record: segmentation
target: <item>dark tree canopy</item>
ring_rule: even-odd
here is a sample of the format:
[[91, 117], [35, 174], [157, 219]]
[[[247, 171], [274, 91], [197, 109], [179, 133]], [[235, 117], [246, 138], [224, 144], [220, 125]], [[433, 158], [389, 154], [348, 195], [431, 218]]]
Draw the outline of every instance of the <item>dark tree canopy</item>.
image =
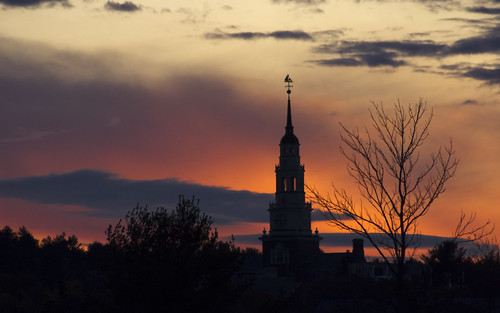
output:
[[230, 284], [231, 275], [238, 267], [240, 259], [240, 252], [232, 243], [218, 240], [217, 231], [212, 229], [212, 219], [200, 211], [197, 201], [180, 196], [176, 208], [172, 210], [161, 208], [151, 211], [146, 207], [138, 206], [127, 213], [124, 220], [120, 220], [114, 227], [110, 225], [107, 232], [109, 246], [125, 261], [119, 271], [121, 276], [114, 277], [113, 291], [124, 304], [123, 308], [132, 311], [152, 312], [167, 301], [169, 310], [173, 312], [186, 310], [200, 312], [211, 312], [213, 307], [222, 310], [235, 291]]
[[153, 211], [138, 205], [131, 211], [126, 214], [125, 221], [121, 220], [113, 227], [110, 225], [107, 231], [107, 239], [110, 245], [132, 253], [140, 253], [153, 256], [162, 257], [173, 254], [191, 254], [200, 252], [205, 249], [214, 248], [218, 243], [218, 235], [216, 230], [212, 230], [212, 221], [210, 217], [203, 213], [194, 199], [187, 199], [181, 196], [175, 209], [171, 210], [160, 207]]
[[[227, 242], [208, 240], [203, 244], [180, 254], [171, 253], [157, 254], [148, 249], [126, 249], [122, 246], [94, 242], [84, 249], [75, 236], [58, 235], [46, 237], [39, 242], [24, 226], [16, 232], [7, 226], [0, 231], [0, 312], [42, 313], [147, 312], [304, 312], [327, 311], [329, 305], [334, 311], [371, 313], [382, 312], [394, 312], [393, 302], [394, 282], [390, 281], [369, 279], [334, 273], [322, 275], [300, 285], [292, 296], [277, 295], [258, 289], [244, 289], [239, 285], [231, 282], [231, 275], [239, 263], [239, 258], [258, 253], [254, 248], [240, 251]], [[453, 242], [443, 244], [430, 251], [426, 272], [434, 275], [432, 281], [428, 281], [425, 276], [417, 277], [408, 295], [408, 304], [402, 312], [409, 313], [450, 312], [497, 312], [500, 287], [500, 259], [497, 246], [489, 243], [484, 255], [476, 260], [463, 256], [464, 251]], [[188, 201], [187, 205], [179, 204], [186, 209], [196, 202]], [[213, 238], [216, 234], [210, 230], [206, 238]], [[174, 214], [175, 210], [164, 210], [165, 215]], [[445, 282], [451, 282], [452, 286], [442, 287]], [[126, 220], [118, 223], [126, 228]], [[440, 268], [436, 264], [447, 265]]]
[[16, 232], [7, 226], [0, 230], [0, 312], [43, 313], [76, 312], [228, 312], [241, 290], [230, 282], [232, 275], [239, 266], [242, 253], [230, 242], [221, 241], [212, 226], [212, 219], [201, 212], [197, 201], [180, 197], [176, 208], [170, 210], [162, 208], [151, 211], [146, 207], [138, 206], [127, 214], [125, 218], [107, 229], [108, 244], [94, 242], [85, 249], [75, 236], [68, 236], [64, 233], [53, 237], [49, 236], [39, 241], [23, 226]]
[[460, 283], [462, 278], [461, 275], [461, 270], [463, 270], [463, 265], [467, 259], [465, 256], [466, 252], [465, 248], [459, 246], [456, 240], [445, 240], [432, 249], [430, 249], [428, 255], [422, 256], [422, 260], [432, 268], [433, 283], [438, 284], [443, 284]]

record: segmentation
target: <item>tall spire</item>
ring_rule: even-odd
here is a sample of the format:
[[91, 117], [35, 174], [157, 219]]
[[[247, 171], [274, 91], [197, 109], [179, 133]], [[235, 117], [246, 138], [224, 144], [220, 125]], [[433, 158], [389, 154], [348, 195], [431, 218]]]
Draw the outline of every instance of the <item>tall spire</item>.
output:
[[285, 78], [284, 82], [286, 83], [285, 88], [287, 88], [288, 99], [287, 116], [287, 121], [285, 129], [285, 134], [282, 138], [280, 142], [280, 144], [299, 144], [298, 138], [294, 135], [293, 130], [292, 120], [291, 113], [291, 103], [290, 99], [291, 89], [294, 86], [292, 85], [293, 81], [288, 74]]
[[293, 87], [292, 83], [293, 83], [292, 79], [290, 77], [288, 73], [284, 81], [284, 82], [288, 84], [284, 87], [287, 88], [288, 100], [287, 117], [286, 132], [289, 133], [293, 133], [293, 128], [291, 114], [291, 100], [290, 102], [291, 87]]

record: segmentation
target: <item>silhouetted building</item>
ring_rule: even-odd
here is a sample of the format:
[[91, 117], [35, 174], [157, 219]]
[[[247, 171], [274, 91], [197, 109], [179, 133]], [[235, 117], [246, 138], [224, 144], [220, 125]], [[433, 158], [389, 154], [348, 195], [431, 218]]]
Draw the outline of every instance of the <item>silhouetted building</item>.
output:
[[317, 233], [313, 234], [311, 228], [311, 203], [305, 202], [304, 181], [304, 165], [300, 163], [299, 142], [293, 131], [290, 95], [291, 80], [288, 75], [286, 79], [288, 99], [287, 114], [285, 133], [280, 142], [280, 149], [279, 164], [275, 166], [276, 180], [276, 186], [275, 201], [269, 205], [270, 227], [268, 232], [264, 229], [264, 234], [259, 238], [262, 242], [263, 262], [264, 267], [272, 266], [277, 268], [278, 275], [284, 275], [291, 271], [293, 272], [308, 265], [313, 256], [320, 254], [319, 242], [320, 238]]
[[304, 165], [300, 163], [299, 141], [293, 130], [290, 94], [290, 89], [292, 81], [287, 74], [286, 80], [288, 99], [285, 133], [280, 142], [279, 164], [275, 166], [276, 184], [275, 201], [269, 204], [268, 210], [270, 221], [269, 230], [264, 229], [263, 235], [259, 238], [262, 242], [262, 255], [248, 255], [235, 277], [239, 282], [250, 283], [254, 289], [265, 290], [269, 291], [276, 295], [290, 295], [302, 282], [315, 279], [329, 273], [342, 273], [348, 275], [365, 276], [363, 271], [367, 271], [366, 266], [361, 265], [365, 263], [363, 243], [363, 239], [354, 239], [352, 252], [348, 251], [344, 253], [323, 253], [320, 249], [320, 237], [317, 230], [313, 233], [311, 229], [311, 203], [306, 202], [304, 187]]

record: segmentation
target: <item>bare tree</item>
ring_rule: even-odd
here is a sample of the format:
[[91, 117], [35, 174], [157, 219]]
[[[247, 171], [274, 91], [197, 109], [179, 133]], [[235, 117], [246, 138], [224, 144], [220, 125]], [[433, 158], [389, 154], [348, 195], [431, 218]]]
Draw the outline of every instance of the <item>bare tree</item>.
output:
[[361, 133], [358, 128], [349, 131], [342, 123], [341, 137], [347, 149], [341, 147], [341, 153], [346, 159], [348, 172], [358, 186], [362, 199], [358, 205], [346, 190], [333, 186], [333, 194], [324, 196], [314, 187], [307, 187], [312, 201], [316, 203], [325, 215], [329, 223], [343, 230], [358, 234], [368, 240], [387, 263], [392, 264], [394, 259], [397, 265], [396, 269], [391, 266], [395, 275], [401, 280], [404, 275], [404, 264], [410, 249], [418, 243], [418, 222], [429, 210], [432, 204], [445, 189], [445, 184], [454, 174], [458, 164], [451, 140], [447, 146], [442, 146], [424, 160], [420, 154], [420, 149], [428, 137], [430, 124], [432, 119], [432, 111], [428, 112], [426, 103], [421, 99], [417, 103], [406, 107], [397, 102], [394, 107], [394, 112], [392, 116], [386, 113], [382, 104], [372, 103], [374, 108], [370, 112], [373, 131], [366, 129]]
[[473, 212], [468, 215], [462, 211], [460, 215], [459, 221], [458, 221], [451, 240], [457, 242], [458, 244], [468, 242], [474, 242], [479, 245], [481, 245], [484, 243], [489, 243], [490, 239], [489, 236], [493, 233], [495, 226], [491, 223], [491, 219], [482, 224], [478, 225], [476, 222], [476, 214], [477, 213]]

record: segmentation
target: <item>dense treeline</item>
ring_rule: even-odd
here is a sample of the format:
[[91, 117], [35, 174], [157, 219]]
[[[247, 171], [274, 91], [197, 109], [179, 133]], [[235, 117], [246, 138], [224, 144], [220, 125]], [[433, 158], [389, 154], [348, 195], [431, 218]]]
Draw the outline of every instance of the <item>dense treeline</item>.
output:
[[[54, 238], [48, 237], [38, 242], [26, 228], [22, 227], [16, 232], [6, 225], [0, 232], [0, 307], [2, 312], [78, 312], [73, 309], [76, 305], [83, 305], [85, 288], [91, 285], [92, 276], [85, 274], [90, 272], [90, 264], [87, 260], [87, 255], [78, 242], [75, 236], [66, 237], [65, 233]], [[89, 301], [86, 305], [90, 305], [93, 301]]]
[[417, 269], [416, 275], [407, 278], [403, 290], [395, 281], [356, 277], [335, 271], [317, 279], [303, 281], [292, 295], [263, 290], [254, 290], [247, 284], [238, 283], [234, 275], [247, 255], [258, 253], [253, 250], [242, 251], [229, 242], [219, 240], [217, 231], [212, 228], [211, 218], [202, 213], [196, 201], [180, 197], [177, 207], [172, 210], [161, 208], [154, 210], [138, 206], [115, 225], [107, 228], [107, 243], [94, 242], [85, 248], [75, 236], [59, 235], [38, 240], [23, 226], [17, 232], [7, 226], [0, 230], [0, 312], [234, 312], [407, 312], [469, 312], [500, 312], [500, 257], [497, 249], [490, 249], [477, 258], [466, 257], [466, 250], [453, 240], [440, 243], [419, 261], [411, 260], [409, 266]]
[[210, 218], [202, 213], [194, 199], [185, 199], [181, 197], [176, 208], [171, 211], [161, 208], [154, 211], [138, 206], [114, 227], [110, 226], [107, 231], [108, 239], [106, 244], [94, 242], [85, 249], [75, 236], [58, 235], [54, 238], [48, 237], [39, 242], [25, 227], [16, 232], [7, 226], [0, 231], [0, 312], [159, 312], [221, 312], [228, 311], [240, 290], [231, 284], [231, 276], [240, 264], [242, 253], [232, 243], [219, 240]]
[[410, 271], [401, 286], [396, 280], [378, 279], [333, 273], [301, 285], [294, 295], [284, 302], [288, 308], [282, 312], [344, 312], [385, 313], [393, 312], [418, 313], [500, 313], [500, 257], [498, 245], [482, 244], [483, 249], [479, 255], [469, 256], [466, 249], [456, 240], [448, 240], [442, 242], [432, 249], [419, 260], [411, 259], [407, 261], [407, 266]]

